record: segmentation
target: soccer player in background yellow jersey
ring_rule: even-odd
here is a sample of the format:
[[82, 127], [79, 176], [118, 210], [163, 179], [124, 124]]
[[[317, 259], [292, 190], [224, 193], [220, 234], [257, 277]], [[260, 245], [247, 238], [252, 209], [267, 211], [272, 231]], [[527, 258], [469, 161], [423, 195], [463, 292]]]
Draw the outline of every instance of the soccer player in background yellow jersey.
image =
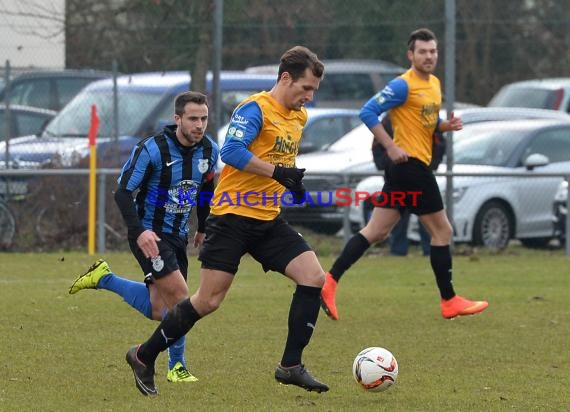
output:
[[[441, 313], [444, 318], [475, 314], [484, 310], [489, 304], [485, 301], [472, 301], [455, 294], [452, 282], [452, 261], [450, 246], [453, 231], [444, 209], [440, 192], [435, 178], [429, 167], [432, 156], [432, 137], [435, 130], [442, 132], [461, 130], [462, 120], [452, 115], [448, 121], [440, 119], [441, 94], [440, 81], [433, 74], [438, 60], [437, 40], [433, 32], [424, 28], [412, 32], [409, 38], [407, 56], [411, 63], [411, 68], [387, 84], [384, 89], [370, 99], [361, 109], [360, 117], [372, 132], [376, 141], [383, 146], [390, 161], [385, 170], [385, 182], [382, 191], [387, 198], [409, 192], [421, 192], [416, 197], [407, 196], [403, 205], [397, 202], [388, 202], [383, 206], [375, 207], [370, 220], [364, 228], [350, 239], [326, 276], [326, 280], [322, 292], [322, 308], [333, 321], [339, 319], [335, 298], [338, 282], [343, 274], [357, 261], [372, 244], [385, 240], [405, 209], [417, 215], [431, 237], [430, 259], [441, 298], [440, 305]], [[388, 110], [393, 127], [393, 140], [389, 137], [378, 117]]]
[[305, 47], [297, 46], [284, 53], [279, 68], [277, 83], [270, 91], [256, 94], [242, 102], [232, 115], [221, 156], [226, 165], [221, 174], [211, 204], [211, 212], [206, 224], [206, 237], [199, 256], [202, 263], [200, 287], [192, 296], [181, 301], [169, 312], [152, 336], [144, 344], [131, 348], [127, 353], [127, 360], [133, 371], [137, 388], [145, 395], [157, 395], [157, 390], [154, 384], [154, 364], [158, 354], [190, 330], [197, 321], [217, 309], [223, 300], [235, 277], [241, 257], [248, 253], [261, 264], [265, 271], [271, 270], [284, 274], [296, 283], [288, 319], [288, 334], [283, 355], [275, 373], [275, 378], [279, 383], [296, 385], [309, 391], [326, 392], [329, 387], [313, 378], [302, 362], [302, 352], [309, 342], [315, 328], [320, 306], [320, 294], [325, 276], [315, 254], [304, 240], [280, 215], [280, 200], [299, 203], [303, 200], [305, 190], [302, 183], [304, 169], [295, 168], [295, 161], [303, 128], [308, 118], [304, 105], [312, 100], [324, 73], [324, 67], [315, 54]]

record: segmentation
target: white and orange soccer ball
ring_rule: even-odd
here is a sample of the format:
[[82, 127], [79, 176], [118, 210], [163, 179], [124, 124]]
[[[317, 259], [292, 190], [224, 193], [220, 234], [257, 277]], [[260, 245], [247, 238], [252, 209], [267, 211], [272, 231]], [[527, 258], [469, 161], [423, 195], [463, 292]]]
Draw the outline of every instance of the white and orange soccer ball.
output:
[[378, 347], [370, 347], [361, 351], [356, 357], [353, 363], [353, 375], [357, 383], [363, 388], [368, 391], [375, 392], [385, 391], [395, 384], [398, 376], [398, 364], [396, 359], [391, 352], [384, 348]]

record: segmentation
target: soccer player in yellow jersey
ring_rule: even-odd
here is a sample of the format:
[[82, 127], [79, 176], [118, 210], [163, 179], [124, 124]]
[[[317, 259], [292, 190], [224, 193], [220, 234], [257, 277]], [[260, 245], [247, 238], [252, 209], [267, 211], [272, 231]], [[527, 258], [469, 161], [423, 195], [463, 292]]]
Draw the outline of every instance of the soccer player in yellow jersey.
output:
[[256, 94], [242, 102], [233, 113], [221, 156], [226, 165], [221, 174], [211, 204], [211, 212], [206, 225], [206, 237], [199, 256], [202, 263], [200, 287], [192, 296], [181, 301], [169, 312], [152, 336], [144, 344], [131, 348], [127, 353], [127, 360], [133, 371], [137, 388], [145, 395], [157, 395], [157, 390], [154, 384], [154, 364], [158, 354], [190, 330], [197, 321], [217, 309], [223, 300], [235, 277], [241, 257], [248, 253], [261, 264], [265, 271], [271, 270], [284, 274], [296, 283], [288, 318], [288, 334], [282, 358], [275, 372], [275, 378], [279, 383], [296, 385], [310, 391], [324, 392], [329, 389], [327, 385], [316, 380], [302, 364], [302, 352], [309, 342], [315, 328], [320, 306], [320, 294], [325, 278], [324, 272], [315, 254], [301, 236], [280, 216], [279, 201], [286, 198], [291, 202], [301, 203], [305, 192], [302, 182], [304, 170], [294, 167], [303, 128], [308, 118], [304, 105], [312, 100], [324, 73], [324, 67], [315, 54], [305, 47], [297, 46], [284, 53], [280, 62], [277, 83], [270, 91]]
[[[406, 196], [404, 206], [397, 202], [388, 202], [383, 206], [375, 207], [370, 220], [364, 228], [350, 239], [326, 276], [326, 280], [322, 292], [322, 308], [332, 320], [339, 320], [335, 299], [338, 282], [347, 269], [359, 259], [372, 244], [385, 239], [398, 221], [404, 208], [416, 214], [431, 236], [430, 259], [441, 298], [440, 307], [443, 318], [474, 314], [485, 310], [489, 304], [485, 301], [472, 301], [455, 294], [452, 282], [452, 260], [450, 250], [452, 227], [443, 208], [443, 201], [435, 178], [429, 167], [432, 156], [432, 137], [435, 130], [442, 132], [462, 129], [462, 119], [453, 116], [448, 120], [440, 120], [439, 113], [441, 102], [440, 82], [433, 74], [438, 59], [437, 40], [433, 32], [424, 28], [412, 32], [409, 38], [407, 56], [411, 63], [411, 68], [397, 78], [389, 82], [384, 89], [370, 99], [361, 110], [360, 117], [372, 132], [377, 142], [383, 146], [390, 161], [385, 170], [385, 183], [382, 191], [388, 199], [393, 194], [420, 192], [416, 197]], [[388, 110], [392, 121], [394, 140], [390, 138], [379, 119], [380, 115]]]

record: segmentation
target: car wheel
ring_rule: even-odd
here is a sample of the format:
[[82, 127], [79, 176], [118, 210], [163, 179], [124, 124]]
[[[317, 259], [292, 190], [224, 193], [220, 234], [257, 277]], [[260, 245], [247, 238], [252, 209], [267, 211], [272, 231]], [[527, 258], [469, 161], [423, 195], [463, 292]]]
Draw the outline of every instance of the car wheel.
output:
[[473, 234], [473, 241], [475, 245], [481, 245], [495, 249], [505, 249], [514, 232], [512, 215], [505, 204], [497, 201], [489, 201], [483, 205], [477, 214], [474, 225]]

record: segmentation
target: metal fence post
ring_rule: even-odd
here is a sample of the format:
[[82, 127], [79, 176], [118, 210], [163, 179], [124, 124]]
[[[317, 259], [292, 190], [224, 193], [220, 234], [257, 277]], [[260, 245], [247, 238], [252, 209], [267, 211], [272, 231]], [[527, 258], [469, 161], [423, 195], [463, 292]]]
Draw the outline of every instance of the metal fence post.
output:
[[[344, 206], [343, 213], [343, 234], [344, 244], [346, 244], [350, 239], [351, 235], [351, 231], [349, 218], [350, 206]], [[345, 174], [341, 176], [344, 184], [344, 187], [349, 187], [349, 184], [350, 178], [349, 174]]]
[[98, 180], [97, 189], [98, 193], [97, 194], [97, 252], [101, 254], [105, 252], [106, 245], [105, 244], [105, 240], [106, 236], [105, 229], [106, 214], [105, 210], [106, 198], [106, 174], [98, 170], [97, 175]]
[[568, 183], [568, 195], [566, 201], [566, 208], [567, 212], [566, 215], [566, 221], [565, 242], [565, 253], [567, 257], [570, 257], [570, 243], [569, 239], [570, 229], [570, 214], [568, 210], [570, 205], [570, 175], [569, 175], [565, 177], [565, 178]]
[[10, 79], [10, 72], [11, 68], [9, 60], [6, 60], [4, 79], [5, 86], [4, 87], [4, 101], [6, 108], [5, 112], [4, 125], [4, 130], [0, 131], [4, 134], [6, 143], [4, 156], [5, 162], [5, 168], [7, 169], [11, 167], [9, 160], [9, 147], [11, 135], [10, 120], [10, 92], [11, 88]]
[[120, 165], [120, 159], [119, 136], [119, 126], [118, 91], [117, 81], [118, 73], [118, 65], [116, 60], [114, 59], [112, 63], [113, 79], [113, 120], [112, 135], [113, 143], [115, 147], [116, 157], [115, 156], [116, 166]]
[[[456, 7], [455, 0], [445, 0], [445, 17], [446, 21], [445, 44], [445, 106], [447, 113], [447, 119], [451, 119], [451, 114], [454, 108], [455, 98], [455, 59], [456, 37]], [[453, 185], [453, 176], [449, 174], [446, 178], [445, 207], [450, 222], [454, 222]], [[447, 158], [447, 171], [452, 172], [454, 163], [453, 152], [453, 131], [445, 133], [445, 137], [447, 144], [446, 156]], [[454, 240], [452, 235], [450, 247], [454, 249]]]
[[213, 56], [212, 60], [213, 82], [212, 92], [213, 98], [213, 111], [211, 119], [212, 123], [210, 126], [214, 136], [214, 139], [217, 143], [217, 136], [216, 132], [222, 125], [222, 108], [223, 104], [220, 83], [220, 73], [222, 66], [223, 32], [223, 12], [224, 4], [223, 0], [214, 0], [214, 15], [213, 21], [214, 25], [213, 30]]

